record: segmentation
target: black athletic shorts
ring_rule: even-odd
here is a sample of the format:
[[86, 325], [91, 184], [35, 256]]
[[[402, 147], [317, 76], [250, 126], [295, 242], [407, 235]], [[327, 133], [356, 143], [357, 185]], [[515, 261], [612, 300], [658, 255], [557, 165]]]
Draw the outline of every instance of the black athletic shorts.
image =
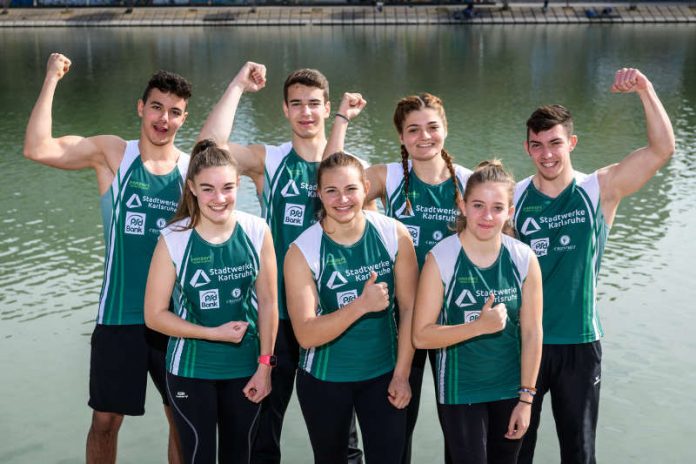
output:
[[138, 416], [143, 415], [148, 371], [164, 402], [167, 406], [165, 358], [168, 337], [152, 330], [143, 325], [105, 325], [97, 324], [91, 338], [90, 393], [89, 406], [96, 411]]

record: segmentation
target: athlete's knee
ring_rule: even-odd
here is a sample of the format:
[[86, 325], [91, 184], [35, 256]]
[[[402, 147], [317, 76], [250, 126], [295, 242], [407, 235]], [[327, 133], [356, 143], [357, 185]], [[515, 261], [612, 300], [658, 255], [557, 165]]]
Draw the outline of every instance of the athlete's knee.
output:
[[107, 412], [93, 411], [91, 430], [92, 432], [105, 435], [112, 434], [117, 434], [123, 421], [124, 416], [120, 414]]

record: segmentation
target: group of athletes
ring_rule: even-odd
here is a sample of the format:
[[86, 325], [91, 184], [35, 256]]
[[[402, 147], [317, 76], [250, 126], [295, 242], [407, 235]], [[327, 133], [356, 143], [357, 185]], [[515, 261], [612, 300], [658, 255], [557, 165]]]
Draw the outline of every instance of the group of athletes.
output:
[[[162, 71], [153, 75], [136, 107], [141, 121], [139, 140], [127, 141], [113, 135], [53, 137], [52, 104], [58, 82], [70, 70], [70, 59], [56, 52], [49, 57], [45, 80], [27, 126], [24, 153], [27, 158], [58, 169], [93, 169], [97, 175], [106, 239], [105, 270], [95, 331], [91, 338], [90, 407], [94, 410], [86, 448], [88, 463], [116, 462], [117, 437], [124, 415], [143, 415], [148, 371], [161, 394], [170, 424], [168, 462], [279, 463], [282, 421], [295, 385], [316, 463], [363, 462], [355, 425], [358, 421], [367, 463], [409, 463], [426, 361], [429, 357], [437, 396], [437, 412], [445, 441], [446, 463], [532, 463], [543, 397], [549, 391], [563, 463], [595, 463], [595, 440], [601, 380], [601, 330], [596, 307], [597, 276], [606, 239], [621, 199], [641, 188], [672, 156], [675, 141], [669, 119], [649, 80], [635, 68], [617, 70], [611, 91], [638, 94], [645, 112], [647, 143], [618, 162], [585, 175], [573, 170], [570, 155], [577, 143], [570, 111], [559, 105], [541, 106], [528, 118], [525, 147], [537, 173], [516, 183], [498, 159], [484, 161], [471, 170], [457, 164], [445, 148], [448, 127], [442, 100], [426, 92], [399, 100], [393, 118], [401, 146], [401, 162], [372, 165], [342, 150], [349, 124], [367, 104], [359, 93], [345, 93], [337, 112], [331, 113], [328, 81], [318, 70], [302, 69], [289, 74], [283, 88], [283, 110], [291, 130], [291, 141], [278, 146], [234, 144], [229, 139], [241, 95], [265, 87], [266, 67], [249, 62], [242, 67], [208, 117], [190, 156], [175, 147], [175, 135], [186, 119], [191, 86], [182, 76]], [[241, 175], [252, 179], [261, 202], [263, 219], [235, 209]], [[327, 141], [324, 124], [333, 116], [333, 128]], [[378, 198], [385, 214], [375, 211]]]

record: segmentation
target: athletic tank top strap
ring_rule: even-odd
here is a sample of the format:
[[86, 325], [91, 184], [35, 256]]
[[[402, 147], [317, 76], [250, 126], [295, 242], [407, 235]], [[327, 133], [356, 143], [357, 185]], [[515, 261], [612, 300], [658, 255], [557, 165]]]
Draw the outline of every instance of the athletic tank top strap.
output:
[[431, 249], [430, 254], [432, 254], [438, 267], [443, 284], [447, 287], [452, 280], [456, 263], [459, 257], [459, 253], [462, 247], [458, 234], [453, 234], [443, 239]]
[[293, 243], [295, 244], [302, 253], [313, 275], [315, 280], [318, 279], [320, 271], [320, 245], [323, 233], [320, 223], [317, 222], [304, 231]]
[[587, 208], [595, 213], [594, 216], [599, 215], [600, 191], [597, 170], [589, 175], [578, 172], [575, 172], [575, 177], [576, 185], [586, 193], [586, 197], [582, 198], [588, 202]]
[[236, 218], [239, 228], [240, 226], [251, 242], [258, 256], [260, 257], [266, 231], [268, 227], [264, 221], [260, 218], [251, 214], [240, 211], [235, 211]]
[[512, 262], [516, 268], [519, 280], [518, 283], [521, 287], [527, 276], [529, 267], [529, 263], [533, 252], [529, 246], [512, 237], [503, 234], [502, 239], [502, 244], [507, 250], [510, 256]]
[[266, 156], [265, 159], [265, 168], [270, 178], [273, 178], [283, 159], [289, 154], [292, 149], [292, 142], [287, 142], [277, 146], [265, 145]]
[[175, 266], [177, 276], [182, 275], [182, 264], [190, 239], [193, 229], [187, 228], [190, 221], [190, 218], [185, 218], [162, 229], [161, 234], [164, 240], [172, 260]]
[[533, 176], [530, 176], [516, 183], [515, 188], [513, 199], [513, 204], [516, 205], [519, 203], [530, 184], [532, 182]]
[[376, 228], [383, 243], [392, 261], [395, 261], [396, 255], [398, 251], [397, 221], [380, 213], [365, 210], [364, 213], [367, 220]]
[[[386, 196], [388, 202], [402, 187], [404, 178], [403, 167], [401, 163], [395, 163], [386, 164], [387, 171], [385, 184]], [[410, 174], [412, 163], [409, 159], [408, 164], [408, 170]]]
[[469, 178], [473, 172], [471, 170], [455, 163], [453, 166], [455, 171], [455, 175], [460, 185], [458, 186], [462, 189], [461, 192], [463, 194], [465, 188]]

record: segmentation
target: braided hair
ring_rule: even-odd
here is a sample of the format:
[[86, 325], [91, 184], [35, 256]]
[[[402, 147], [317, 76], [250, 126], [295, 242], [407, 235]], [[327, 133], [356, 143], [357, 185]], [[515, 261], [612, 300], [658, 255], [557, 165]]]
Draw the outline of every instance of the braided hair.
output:
[[[431, 109], [435, 110], [441, 119], [445, 129], [447, 129], [447, 120], [443, 104], [441, 99], [429, 93], [423, 93], [419, 95], [414, 95], [402, 98], [398, 103], [394, 113], [393, 120], [395, 126], [399, 134], [402, 135], [406, 118], [411, 112], [426, 109]], [[406, 208], [406, 212], [412, 212], [412, 206], [408, 196], [409, 190], [409, 173], [408, 162], [409, 154], [405, 146], [401, 143], [401, 162], [403, 170], [403, 194], [405, 198]], [[454, 195], [453, 197], [455, 206], [462, 197], [455, 173], [452, 156], [443, 148], [440, 154], [446, 164], [454, 185]]]

